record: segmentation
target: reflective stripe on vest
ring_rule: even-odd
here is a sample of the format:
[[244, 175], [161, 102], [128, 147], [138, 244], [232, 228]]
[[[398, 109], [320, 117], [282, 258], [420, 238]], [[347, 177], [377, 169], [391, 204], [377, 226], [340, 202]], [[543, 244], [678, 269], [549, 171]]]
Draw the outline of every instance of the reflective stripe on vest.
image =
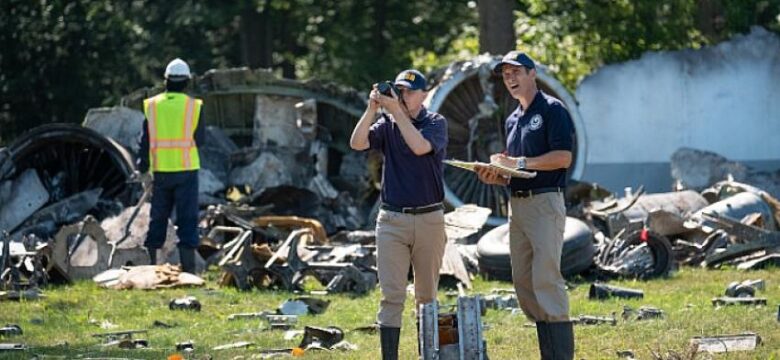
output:
[[[199, 101], [183, 94], [166, 93], [147, 99], [145, 111], [147, 116], [149, 137], [150, 158], [153, 171], [168, 172], [194, 170], [199, 169], [200, 165], [196, 144], [194, 140], [194, 129], [196, 128], [199, 114]], [[170, 108], [171, 103], [176, 103], [184, 99], [184, 108], [180, 110]], [[161, 119], [160, 109], [161, 105], [167, 106], [167, 111], [161, 115], [167, 118]], [[178, 159], [172, 158], [177, 150], [182, 154]], [[175, 119], [180, 111], [182, 115], [180, 122]]]

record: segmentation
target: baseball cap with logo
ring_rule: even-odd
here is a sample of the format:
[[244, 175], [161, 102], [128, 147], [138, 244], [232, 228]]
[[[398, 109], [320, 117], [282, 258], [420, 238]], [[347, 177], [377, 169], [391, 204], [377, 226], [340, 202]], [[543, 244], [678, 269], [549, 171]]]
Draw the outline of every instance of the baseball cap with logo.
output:
[[494, 72], [500, 74], [502, 70], [502, 66], [505, 64], [509, 64], [517, 66], [522, 66], [531, 69], [535, 69], [535, 63], [526, 53], [518, 51], [510, 51], [503, 57], [501, 61], [496, 64], [493, 69]]
[[422, 73], [418, 71], [413, 69], [401, 71], [395, 78], [394, 84], [403, 86], [411, 90], [425, 90], [427, 82], [426, 79]]

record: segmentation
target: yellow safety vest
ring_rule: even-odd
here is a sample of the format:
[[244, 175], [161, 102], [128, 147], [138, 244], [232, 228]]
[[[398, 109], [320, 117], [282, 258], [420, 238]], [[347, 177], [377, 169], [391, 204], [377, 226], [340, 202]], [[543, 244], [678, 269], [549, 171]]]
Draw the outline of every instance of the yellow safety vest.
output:
[[202, 100], [193, 98], [181, 93], [166, 92], [145, 100], [144, 101], [144, 110], [148, 124], [149, 144], [150, 168], [155, 172], [175, 172], [200, 169], [200, 160], [193, 134], [198, 125]]

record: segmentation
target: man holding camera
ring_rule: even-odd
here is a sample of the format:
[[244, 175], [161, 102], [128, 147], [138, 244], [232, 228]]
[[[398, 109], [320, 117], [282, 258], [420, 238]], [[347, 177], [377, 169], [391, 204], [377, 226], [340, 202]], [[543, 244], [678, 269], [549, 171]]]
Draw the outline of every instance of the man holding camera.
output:
[[[436, 300], [440, 268], [446, 243], [442, 201], [444, 197], [443, 184], [443, 160], [445, 156], [447, 141], [447, 122], [443, 116], [427, 110], [422, 104], [427, 94], [425, 77], [418, 70], [405, 70], [398, 74], [395, 81], [376, 84], [371, 92], [368, 107], [353, 131], [350, 146], [357, 151], [372, 149], [381, 151], [384, 156], [384, 167], [382, 177], [381, 203], [376, 227], [377, 260], [379, 281], [382, 297], [377, 317], [380, 328], [380, 342], [383, 360], [398, 359], [398, 349], [409, 266], [413, 268], [416, 305], [423, 304]], [[373, 125], [381, 107], [385, 111]]]
[[506, 154], [493, 154], [490, 161], [508, 167], [536, 171], [536, 177], [530, 179], [506, 178], [491, 168], [481, 167], [477, 169], [480, 180], [487, 184], [508, 185], [510, 189], [509, 222], [510, 252], [513, 282], [520, 305], [527, 317], [536, 323], [541, 359], [570, 360], [574, 355], [574, 337], [572, 323], [569, 318], [569, 302], [560, 268], [560, 264], [566, 215], [563, 194], [567, 179], [567, 169], [572, 163], [573, 134], [573, 124], [567, 110], [560, 101], [540, 91], [536, 84], [536, 67], [534, 61], [525, 53], [513, 51], [505, 55], [493, 70], [502, 76], [507, 91], [519, 102], [519, 107], [506, 119], [507, 149]]

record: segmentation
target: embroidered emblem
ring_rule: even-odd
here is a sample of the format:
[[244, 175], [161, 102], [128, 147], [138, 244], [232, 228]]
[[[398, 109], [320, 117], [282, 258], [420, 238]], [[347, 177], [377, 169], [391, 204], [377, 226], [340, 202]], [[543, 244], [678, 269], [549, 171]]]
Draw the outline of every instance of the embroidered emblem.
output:
[[535, 114], [531, 119], [529, 123], [529, 126], [530, 130], [536, 130], [542, 127], [543, 121], [542, 116], [539, 114]]

